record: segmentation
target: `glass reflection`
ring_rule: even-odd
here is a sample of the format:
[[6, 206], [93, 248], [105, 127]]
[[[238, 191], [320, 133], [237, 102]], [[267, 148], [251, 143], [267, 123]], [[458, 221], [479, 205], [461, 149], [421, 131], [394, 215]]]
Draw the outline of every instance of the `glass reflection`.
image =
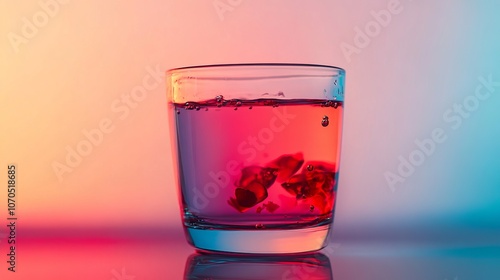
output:
[[209, 279], [213, 280], [224, 279], [266, 280], [270, 279], [297, 280], [305, 279], [326, 280], [333, 280], [332, 271], [329, 258], [325, 255], [320, 253], [307, 254], [284, 256], [242, 256], [196, 253], [189, 256], [186, 263], [184, 279]]

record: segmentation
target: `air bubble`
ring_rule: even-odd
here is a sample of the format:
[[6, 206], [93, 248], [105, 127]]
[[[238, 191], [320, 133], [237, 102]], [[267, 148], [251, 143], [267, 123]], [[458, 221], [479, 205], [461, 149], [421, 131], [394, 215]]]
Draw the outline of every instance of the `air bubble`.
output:
[[180, 114], [180, 110], [177, 109], [176, 112], [178, 114]]
[[195, 108], [197, 112], [198, 111], [201, 109], [200, 106], [196, 106]]
[[307, 165], [307, 170], [309, 171], [313, 171], [314, 167], [313, 165]]
[[339, 105], [338, 102], [334, 102], [332, 106], [332, 107], [336, 109], [338, 106]]
[[216, 103], [217, 107], [220, 107], [224, 105], [224, 99], [222, 95], [217, 95], [215, 98]]
[[194, 105], [188, 102], [186, 102], [185, 105], [185, 109], [188, 110], [192, 110], [196, 107]]
[[252, 109], [252, 106], [249, 106], [249, 109]]
[[256, 229], [260, 229], [264, 228], [264, 225], [259, 223], [260, 224], [256, 224], [255, 227]]
[[329, 124], [329, 120], [328, 116], [325, 115], [323, 118], [321, 123], [323, 127], [327, 127]]
[[315, 205], [310, 205], [309, 211], [312, 212], [313, 212], [315, 207], [313, 206]]
[[242, 105], [242, 102], [241, 101], [237, 101], [235, 105], [236, 106], [238, 107]]

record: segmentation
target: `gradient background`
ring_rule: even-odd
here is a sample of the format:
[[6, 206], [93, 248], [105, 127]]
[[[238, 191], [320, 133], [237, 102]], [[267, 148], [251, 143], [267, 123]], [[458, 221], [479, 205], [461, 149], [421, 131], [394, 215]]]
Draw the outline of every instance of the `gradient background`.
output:
[[[500, 1], [399, 1], [400, 11], [356, 53], [346, 57], [341, 48], [342, 43], [354, 45], [357, 28], [364, 29], [374, 18], [371, 12], [386, 9], [391, 1], [228, 1], [64, 1], [0, 1], [0, 132], [0, 173], [6, 174], [6, 164], [16, 163], [18, 170], [18, 197], [19, 237], [26, 240], [19, 254], [26, 250], [24, 265], [16, 275], [20, 279], [42, 267], [36, 251], [28, 251], [49, 240], [67, 240], [77, 247], [90, 242], [100, 250], [96, 243], [145, 237], [161, 240], [166, 236], [178, 237], [181, 233], [176, 193], [173, 184], [164, 78], [147, 92], [142, 100], [129, 107], [129, 114], [117, 113], [113, 106], [124, 106], [123, 97], [142, 84], [150, 69], [164, 70], [189, 65], [250, 62], [284, 62], [330, 64], [346, 69], [346, 102], [340, 183], [333, 242], [348, 244], [369, 240], [379, 243], [400, 240], [411, 243], [455, 246], [465, 243], [484, 248], [500, 248], [500, 86], [495, 86], [489, 97], [455, 130], [443, 118], [444, 113], [474, 93], [481, 76], [500, 83]], [[448, 136], [412, 175], [391, 189], [383, 176], [385, 172], [397, 172], [400, 155], [406, 158], [416, 149], [415, 140], [429, 138], [435, 128], [442, 128]], [[114, 128], [87, 156], [60, 180], [53, 169], [54, 162], [64, 163], [68, 146], [74, 149], [85, 137], [82, 131], [96, 129], [103, 119], [109, 119]], [[185, 257], [175, 266], [168, 257], [148, 272], [131, 259], [128, 265], [138, 279], [159, 279], [175, 270], [182, 275]], [[103, 258], [102, 272], [87, 279], [108, 279], [113, 277], [109, 270], [121, 268], [121, 263], [106, 263], [106, 252], [77, 255], [79, 264], [98, 255]], [[26, 20], [39, 23], [35, 30], [22, 35]], [[7, 213], [6, 199], [0, 199], [0, 217], [2, 225]], [[5, 229], [0, 228], [0, 253], [6, 252]], [[54, 3], [45, 23], [43, 3]], [[215, 8], [221, 2], [231, 8], [220, 15]], [[452, 278], [459, 274], [436, 274], [432, 279]], [[12, 36], [24, 37], [19, 45], [11, 43]], [[6, 264], [2, 257], [0, 275], [6, 274]], [[6, 189], [0, 196], [6, 198]]]

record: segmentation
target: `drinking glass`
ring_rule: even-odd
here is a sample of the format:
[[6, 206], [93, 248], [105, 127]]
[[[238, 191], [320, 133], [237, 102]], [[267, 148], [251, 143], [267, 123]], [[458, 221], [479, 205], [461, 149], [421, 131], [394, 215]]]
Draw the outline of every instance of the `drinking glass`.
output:
[[178, 68], [167, 71], [167, 91], [174, 159], [174, 172], [178, 188], [183, 224], [188, 242], [200, 251], [263, 254], [280, 254], [316, 251], [324, 247], [333, 222], [339, 172], [344, 92], [345, 71], [337, 67], [322, 65], [296, 64], [268, 64], [255, 64], [208, 65]]

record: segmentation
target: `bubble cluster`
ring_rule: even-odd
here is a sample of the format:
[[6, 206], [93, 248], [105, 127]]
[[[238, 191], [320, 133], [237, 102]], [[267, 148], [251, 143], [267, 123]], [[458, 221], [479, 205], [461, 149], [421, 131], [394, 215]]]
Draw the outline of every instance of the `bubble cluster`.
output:
[[217, 95], [215, 98], [217, 108], [218, 107], [222, 107], [224, 105], [225, 101], [223, 96], [221, 95]]
[[[339, 104], [339, 102], [331, 100], [326, 101], [323, 105], [322, 103], [322, 107], [330, 107], [337, 108]], [[336, 97], [333, 98], [336, 100]]]
[[[266, 98], [253, 100], [241, 99], [226, 99], [221, 95], [217, 95], [212, 99], [196, 101], [190, 101], [179, 104], [175, 104], [176, 108], [199, 111], [203, 110], [208, 111], [210, 107], [214, 107], [219, 108], [223, 107], [228, 109], [231, 108], [236, 111], [240, 108], [244, 108], [248, 107], [249, 110], [252, 110], [254, 106], [262, 107], [269, 107], [276, 108], [284, 104], [302, 104], [305, 102], [310, 102], [316, 106], [337, 108], [342, 105], [342, 101], [337, 101], [336, 97], [330, 100], [296, 100], [292, 99], [288, 100], [284, 100], [273, 98]], [[176, 110], [176, 114], [180, 114], [180, 112]]]

